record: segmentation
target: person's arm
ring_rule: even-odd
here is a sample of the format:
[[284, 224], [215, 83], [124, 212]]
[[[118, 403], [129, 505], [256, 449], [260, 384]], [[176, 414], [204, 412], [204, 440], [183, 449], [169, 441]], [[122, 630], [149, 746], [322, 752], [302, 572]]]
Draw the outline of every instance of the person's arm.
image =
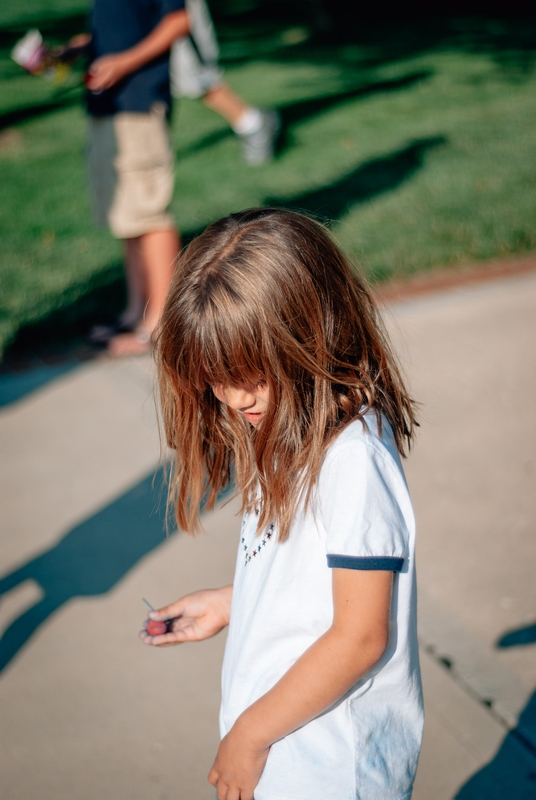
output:
[[233, 586], [229, 585], [218, 589], [209, 589], [192, 593], [167, 606], [156, 611], [150, 611], [149, 618], [156, 621], [165, 621], [172, 620], [172, 630], [167, 633], [151, 637], [145, 630], [140, 633], [140, 638], [147, 644], [161, 647], [191, 641], [199, 641], [215, 635], [229, 623]]
[[52, 55], [56, 58], [67, 63], [73, 62], [81, 56], [88, 54], [92, 36], [90, 33], [82, 33], [73, 37], [64, 45], [60, 45], [56, 47], [52, 48]]
[[167, 14], [148, 36], [131, 48], [120, 52], [99, 57], [90, 65], [87, 82], [88, 89], [93, 92], [101, 92], [111, 87], [128, 75], [164, 53], [169, 49], [176, 38], [186, 35], [189, 28], [187, 12], [183, 10]]
[[218, 789], [218, 796], [243, 800], [252, 800], [254, 790], [259, 780], [272, 744], [308, 722], [329, 708], [379, 661], [388, 643], [392, 579], [392, 573], [384, 571], [364, 571], [348, 569], [333, 569], [334, 618], [331, 627], [299, 658], [274, 687], [244, 711], [221, 743], [213, 766], [208, 777], [210, 783]]

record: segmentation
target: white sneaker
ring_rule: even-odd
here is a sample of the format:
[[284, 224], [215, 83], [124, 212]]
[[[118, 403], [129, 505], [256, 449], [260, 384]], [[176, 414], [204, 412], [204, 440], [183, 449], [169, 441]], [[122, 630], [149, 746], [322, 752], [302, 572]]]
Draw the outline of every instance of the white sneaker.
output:
[[259, 129], [249, 133], [241, 134], [237, 134], [241, 142], [242, 151], [242, 155], [245, 161], [250, 165], [258, 165], [263, 164], [269, 161], [274, 157], [277, 138], [281, 128], [281, 119], [279, 114], [275, 110], [262, 111], [262, 123]]

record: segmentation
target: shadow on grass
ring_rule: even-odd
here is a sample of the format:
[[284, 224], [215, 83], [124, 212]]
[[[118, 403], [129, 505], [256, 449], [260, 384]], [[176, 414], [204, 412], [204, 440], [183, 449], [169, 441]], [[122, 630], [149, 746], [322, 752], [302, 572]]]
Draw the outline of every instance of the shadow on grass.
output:
[[[211, 9], [218, 21], [218, 27], [225, 63], [240, 64], [253, 59], [283, 63], [307, 59], [328, 63], [343, 62], [346, 68], [372, 68], [415, 58], [430, 52], [454, 50], [461, 52], [488, 54], [500, 70], [514, 77], [521, 77], [531, 70], [536, 60], [536, 17], [527, 7], [515, 6], [482, 10], [482, 6], [444, 4], [425, 13], [405, 8], [390, 10], [387, 17], [382, 7], [377, 10], [343, 0], [338, 2], [318, 0], [314, 3], [286, 2], [284, 9], [276, 2], [265, 0], [248, 3], [248, 8], [241, 13], [229, 7], [227, 0], [211, 1]], [[281, 45], [275, 46], [277, 28], [282, 35], [289, 25], [306, 25], [306, 41], [289, 47], [284, 45], [284, 35], [280, 37]], [[242, 40], [239, 53], [235, 52], [234, 43], [238, 39]], [[263, 46], [263, 29], [271, 47]], [[350, 50], [341, 55], [341, 46]]]
[[8, 365], [37, 344], [59, 344], [67, 337], [77, 337], [85, 334], [90, 325], [97, 321], [108, 322], [115, 318], [122, 308], [126, 300], [126, 290], [122, 262], [114, 261], [87, 280], [70, 286], [63, 298], [63, 304], [45, 316], [20, 328], [15, 339], [6, 350], [5, 360]]
[[41, 8], [41, 12], [31, 16], [24, 14], [20, 21], [15, 20], [11, 23], [0, 26], [0, 48], [11, 49], [17, 41], [25, 35], [29, 28], [38, 28], [45, 39], [55, 44], [63, 43], [75, 35], [86, 31], [89, 25], [88, 14], [80, 13], [60, 15], [49, 11], [44, 12]]
[[28, 120], [40, 117], [63, 110], [72, 106], [80, 104], [81, 96], [80, 90], [77, 88], [67, 93], [66, 91], [59, 100], [56, 94], [55, 98], [48, 102], [31, 105], [16, 109], [10, 111], [0, 115], [0, 131]]
[[339, 93], [330, 94], [291, 103], [279, 107], [284, 123], [290, 125], [311, 119], [335, 107], [357, 99], [363, 99], [377, 94], [402, 90], [410, 87], [429, 78], [434, 74], [432, 70], [420, 70], [392, 80], [373, 81]]
[[14, 341], [7, 347], [0, 373], [0, 407], [16, 402], [35, 390], [78, 366], [81, 361], [91, 358], [100, 352], [86, 344], [85, 336], [91, 325], [97, 321], [106, 323], [116, 318], [124, 306], [126, 295], [122, 263], [114, 262], [85, 282], [71, 287], [62, 305], [40, 319], [21, 327]]
[[[0, 671], [5, 668], [42, 624], [68, 601], [74, 598], [96, 596], [107, 593], [146, 555], [166, 541], [165, 518], [165, 491], [163, 470], [159, 470], [156, 475], [150, 474], [122, 496], [68, 532], [58, 543], [17, 569], [0, 579], [0, 595], [6, 594], [28, 580], [36, 581], [43, 593], [42, 599], [12, 622], [0, 640]], [[220, 496], [221, 500], [232, 492], [231, 488]]]
[[[10, 51], [16, 42], [32, 27], [38, 28], [46, 40], [54, 44], [64, 43], [73, 36], [86, 30], [88, 25], [87, 14], [78, 14], [56, 17], [49, 13], [45, 15], [40, 14], [18, 23], [0, 26], [0, 48]], [[82, 96], [82, 85], [58, 88], [47, 101], [20, 107], [16, 105], [17, 98], [14, 98], [11, 109], [0, 115], [0, 130], [14, 126], [28, 120], [48, 115], [80, 103]], [[42, 80], [44, 79], [29, 76], [29, 80]], [[20, 75], [24, 75], [21, 69]]]
[[[420, 70], [393, 80], [372, 82], [337, 93], [332, 93], [276, 106], [281, 116], [283, 129], [280, 138], [279, 152], [288, 148], [288, 138], [289, 128], [296, 124], [316, 117], [347, 102], [368, 97], [375, 94], [391, 92], [405, 89], [429, 78], [434, 74], [431, 70]], [[210, 133], [191, 144], [177, 151], [176, 155], [179, 160], [214, 146], [234, 135], [230, 128], [225, 128]]]
[[[476, 52], [489, 54], [500, 69], [521, 79], [533, 68], [536, 57], [536, 20], [496, 15], [472, 15], [468, 6], [458, 12], [425, 16], [399, 12], [385, 17], [383, 9], [373, 13], [343, 0], [286, 0], [252, 0], [245, 5], [213, 0], [211, 7], [218, 21], [224, 64], [258, 60], [279, 66], [299, 62], [328, 66], [338, 83], [339, 91], [279, 105], [285, 128], [281, 146], [288, 149], [293, 126], [334, 109], [347, 102], [356, 102], [356, 115], [359, 111], [358, 101], [375, 94], [402, 91], [431, 76], [431, 71], [415, 71], [390, 80], [381, 79], [384, 74], [375, 70], [396, 65], [396, 72], [411, 68], [407, 60], [436, 52]], [[356, 167], [352, 172], [327, 186], [290, 197], [267, 198], [268, 202], [300, 209], [332, 219], [338, 219], [351, 206], [393, 189], [420, 169], [427, 149], [440, 143], [440, 139], [419, 141], [395, 153]], [[122, 304], [115, 300], [122, 291], [122, 279], [114, 278], [106, 288], [81, 287], [75, 300], [58, 299], [59, 308], [40, 321], [22, 329], [7, 355], [31, 352], [37, 342], [43, 346], [82, 335], [92, 322], [103, 317], [113, 318]], [[0, 27], [0, 44], [5, 58], [8, 49], [31, 26], [39, 27], [47, 40], [54, 42], [63, 41], [87, 27], [85, 13], [68, 13], [63, 16], [50, 11], [43, 0], [32, 0], [33, 16], [22, 5], [19, 21], [14, 12], [11, 23]], [[14, 96], [12, 104], [0, 119], [0, 127], [14, 126], [28, 119], [56, 112], [78, 101], [79, 92], [72, 91], [29, 107], [17, 107], [22, 98]], [[179, 151], [179, 159], [213, 146], [233, 134], [228, 128], [214, 132]], [[284, 43], [289, 25], [302, 25], [306, 40], [291, 45]], [[236, 58], [233, 54], [233, 42], [239, 44]], [[188, 231], [187, 240], [200, 231]], [[322, 15], [329, 24], [318, 22]]]
[[316, 190], [291, 197], [281, 198], [267, 198], [266, 204], [299, 210], [330, 221], [339, 219], [354, 205], [365, 202], [382, 193], [393, 190], [407, 180], [417, 171], [422, 168], [426, 153], [430, 150], [447, 143], [444, 136], [423, 139], [412, 143], [390, 155], [372, 160], [361, 165], [351, 172], [334, 183]]
[[[121, 265], [113, 264], [108, 275], [101, 273], [99, 277], [100, 283], [76, 287], [71, 292], [75, 299], [38, 321], [20, 329], [16, 339], [6, 352], [5, 360], [6, 368], [0, 374], [0, 405], [14, 402], [58, 376], [54, 369], [45, 369], [41, 362], [31, 375], [21, 372], [19, 377], [13, 373], [14, 368], [30, 354], [36, 354], [63, 345], [64, 356], [63, 360], [77, 365], [68, 343], [83, 335], [95, 320], [106, 322], [117, 316], [124, 302], [124, 282]], [[392, 191], [422, 168], [428, 151], [445, 143], [445, 137], [432, 137], [414, 142], [395, 152], [362, 164], [332, 184], [313, 191], [290, 197], [267, 197], [264, 204], [295, 209], [329, 221], [340, 219], [351, 207], [369, 200], [384, 192]], [[203, 231], [201, 229], [187, 232], [184, 238], [186, 243]], [[89, 350], [86, 357], [95, 353]]]

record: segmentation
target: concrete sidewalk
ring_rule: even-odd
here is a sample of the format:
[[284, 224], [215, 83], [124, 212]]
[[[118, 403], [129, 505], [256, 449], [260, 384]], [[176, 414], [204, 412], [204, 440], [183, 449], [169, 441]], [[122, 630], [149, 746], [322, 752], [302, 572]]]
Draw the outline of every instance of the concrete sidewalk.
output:
[[[144, 596], [157, 607], [195, 588], [222, 584], [232, 579], [238, 526], [235, 502], [206, 517], [207, 534], [196, 539], [163, 533], [160, 480], [152, 481], [160, 456], [152, 396], [152, 367], [147, 359], [116, 362], [105, 360], [82, 364], [1, 410], [0, 441], [2, 452], [2, 575], [0, 579], [3, 675], [0, 686], [1, 800], [214, 800], [206, 775], [216, 749], [220, 666], [224, 638], [157, 652], [140, 644], [136, 634], [145, 616]], [[419, 522], [419, 608], [427, 721], [414, 800], [493, 800], [536, 797], [536, 713], [530, 699], [536, 685], [534, 627], [536, 614], [534, 507], [536, 356], [536, 278], [534, 274], [465, 287], [389, 306], [385, 314], [422, 411], [419, 442], [406, 467]]]

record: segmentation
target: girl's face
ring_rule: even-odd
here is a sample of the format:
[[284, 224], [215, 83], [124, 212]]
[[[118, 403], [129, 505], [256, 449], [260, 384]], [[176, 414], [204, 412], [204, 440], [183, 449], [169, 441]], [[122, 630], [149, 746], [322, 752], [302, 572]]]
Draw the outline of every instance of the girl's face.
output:
[[251, 424], [255, 426], [260, 423], [268, 408], [269, 402], [269, 387], [266, 381], [262, 380], [256, 386], [248, 386], [232, 387], [224, 384], [214, 385], [211, 387], [214, 394], [219, 401], [242, 413]]

